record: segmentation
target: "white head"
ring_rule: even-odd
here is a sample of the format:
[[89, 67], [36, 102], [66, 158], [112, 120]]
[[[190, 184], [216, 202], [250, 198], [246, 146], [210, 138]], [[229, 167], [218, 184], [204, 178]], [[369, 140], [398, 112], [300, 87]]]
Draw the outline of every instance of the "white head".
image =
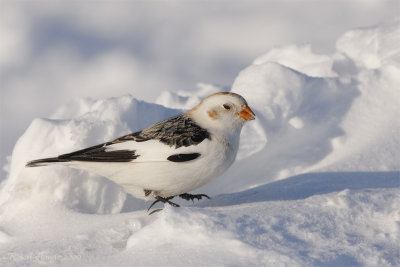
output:
[[246, 121], [254, 119], [255, 115], [248, 105], [245, 99], [241, 96], [237, 94], [229, 92], [221, 92], [209, 96], [201, 101], [198, 105], [187, 113], [194, 118], [197, 123], [201, 126], [208, 129], [213, 129], [217, 131], [240, 131]]

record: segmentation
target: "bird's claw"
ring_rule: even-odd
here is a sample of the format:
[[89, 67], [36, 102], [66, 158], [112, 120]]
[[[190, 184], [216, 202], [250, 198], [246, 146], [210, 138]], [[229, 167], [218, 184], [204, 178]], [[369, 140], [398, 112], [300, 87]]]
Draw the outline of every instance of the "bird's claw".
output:
[[178, 196], [184, 199], [190, 201], [188, 200], [192, 200], [193, 203], [194, 201], [194, 199], [201, 200], [203, 196], [204, 197], [205, 197], [209, 199], [211, 198], [208, 195], [204, 194], [193, 194], [183, 193], [185, 194], [181, 194]]
[[164, 209], [159, 208], [161, 209], [156, 209], [149, 213], [149, 215], [151, 215]]
[[[159, 196], [155, 196], [156, 200], [150, 205], [147, 211], [149, 212], [152, 207], [157, 203], [160, 202], [167, 203], [174, 207], [179, 207], [181, 206], [169, 200], [171, 199], [175, 197], [176, 196], [170, 196], [172, 197], [164, 198]], [[194, 201], [194, 199], [200, 200], [204, 197], [210, 199], [210, 198], [208, 195], [204, 194], [193, 194], [183, 193], [185, 194], [181, 194], [178, 196], [186, 200], [192, 200], [193, 203]], [[149, 213], [149, 215], [151, 215], [162, 210], [163, 209], [156, 209]]]
[[[173, 197], [164, 198], [159, 196], [157, 196], [155, 201], [151, 204], [147, 211], [149, 211], [156, 203], [161, 202], [170, 204], [170, 205], [175, 207], [179, 207], [181, 206], [175, 203], [170, 201]], [[150, 215], [163, 209], [157, 209], [153, 211], [148, 215]]]

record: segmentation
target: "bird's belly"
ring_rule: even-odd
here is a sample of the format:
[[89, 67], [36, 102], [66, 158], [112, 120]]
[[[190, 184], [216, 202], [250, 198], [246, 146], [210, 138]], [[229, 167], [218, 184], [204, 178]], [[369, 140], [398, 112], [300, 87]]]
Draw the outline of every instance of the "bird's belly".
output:
[[105, 166], [104, 164], [88, 163], [84, 169], [97, 173], [123, 186], [127, 192], [138, 198], [145, 198], [144, 190], [150, 190], [163, 197], [175, 196], [181, 194], [189, 192], [204, 185], [219, 176], [228, 169], [233, 162], [235, 157], [232, 153], [227, 153], [227, 151], [219, 151], [214, 149], [215, 153], [213, 154], [202, 155], [198, 158], [194, 160], [185, 162], [174, 162], [168, 161], [150, 162], [110, 163]]
[[189, 192], [204, 185], [222, 174], [231, 164], [227, 164], [223, 162], [214, 161], [210, 161], [206, 158], [199, 158], [195, 160], [187, 162], [170, 162], [144, 163], [132, 164], [131, 170], [123, 171], [113, 177], [116, 180], [126, 188], [129, 193], [129, 187], [137, 187], [153, 191], [158, 195], [164, 197], [173, 196]]

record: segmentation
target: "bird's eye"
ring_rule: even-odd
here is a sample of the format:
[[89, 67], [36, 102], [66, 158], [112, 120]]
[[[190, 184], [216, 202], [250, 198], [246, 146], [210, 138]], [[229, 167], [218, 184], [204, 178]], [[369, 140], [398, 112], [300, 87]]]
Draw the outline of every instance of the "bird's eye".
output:
[[223, 106], [226, 110], [230, 110], [231, 106], [227, 104], [223, 104]]

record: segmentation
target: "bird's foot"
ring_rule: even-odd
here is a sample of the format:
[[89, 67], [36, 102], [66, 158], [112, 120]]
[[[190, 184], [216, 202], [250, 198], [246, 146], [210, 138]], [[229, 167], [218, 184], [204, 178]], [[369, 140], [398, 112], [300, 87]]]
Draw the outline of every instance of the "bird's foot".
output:
[[204, 194], [193, 194], [183, 193], [185, 194], [181, 194], [178, 196], [184, 199], [190, 201], [188, 200], [192, 200], [193, 203], [194, 201], [194, 199], [201, 200], [203, 196], [204, 197], [205, 197], [209, 199], [211, 198], [208, 195]]
[[[161, 202], [170, 204], [170, 205], [175, 207], [179, 207], [181, 206], [171, 201], [169, 201], [175, 197], [176, 196], [170, 196], [172, 197], [164, 198], [159, 196], [155, 196], [156, 200], [151, 204], [147, 211], [151, 211], [150, 210], [156, 203]], [[185, 194], [181, 194], [178, 196], [186, 200], [192, 200], [193, 203], [194, 201], [194, 199], [200, 200], [204, 197], [210, 199], [210, 198], [208, 195], [204, 194], [193, 194], [183, 193]], [[162, 210], [163, 209], [156, 209], [149, 213], [149, 215], [153, 214]]]
[[[159, 196], [155, 196], [156, 200], [151, 204], [147, 211], [149, 211], [156, 203], [161, 202], [170, 204], [170, 205], [175, 207], [179, 207], [181, 206], [175, 203], [170, 201], [170, 199], [174, 198], [174, 196], [166, 198], [161, 197]], [[158, 209], [153, 211], [148, 215], [150, 215], [163, 209]]]
[[149, 213], [149, 215], [151, 215], [164, 209], [159, 208], [161, 209], [156, 209]]

